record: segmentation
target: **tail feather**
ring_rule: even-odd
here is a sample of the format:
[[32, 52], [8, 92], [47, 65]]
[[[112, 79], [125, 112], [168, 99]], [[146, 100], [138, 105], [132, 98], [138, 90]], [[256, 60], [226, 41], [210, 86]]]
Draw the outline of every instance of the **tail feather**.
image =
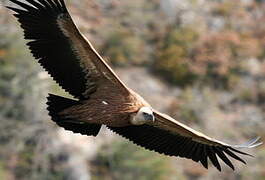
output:
[[61, 112], [65, 109], [79, 104], [79, 102], [78, 101], [59, 96], [53, 95], [54, 94], [50, 94], [47, 98], [47, 105], [48, 105], [47, 109], [49, 112], [49, 114], [54, 122], [61, 127], [65, 128], [63, 129], [69, 130], [75, 133], [79, 133], [84, 135], [88, 135], [97, 136], [100, 130], [101, 126], [100, 124], [92, 124], [81, 122], [76, 119], [70, 119], [59, 114]]

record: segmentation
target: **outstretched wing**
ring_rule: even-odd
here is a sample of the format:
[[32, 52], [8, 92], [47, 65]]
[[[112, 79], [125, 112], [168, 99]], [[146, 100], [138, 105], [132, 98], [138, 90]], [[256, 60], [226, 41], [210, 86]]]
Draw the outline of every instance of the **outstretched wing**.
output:
[[227, 156], [229, 156], [244, 163], [246, 162], [236, 154], [250, 155], [246, 153], [238, 150], [235, 148], [250, 148], [258, 146], [263, 143], [257, 143], [258, 138], [255, 139], [243, 145], [235, 146], [227, 144], [209, 137], [201, 133], [194, 130], [183, 124], [182, 124], [168, 116], [158, 112], [154, 112], [156, 119], [153, 124], [136, 126], [120, 127], [107, 127], [110, 129], [120, 135], [134, 142], [134, 143], [147, 149], [155, 151], [162, 154], [173, 156], [178, 156], [194, 160], [194, 161], [199, 162], [206, 168], [208, 168], [208, 157], [214, 166], [221, 172], [221, 167], [218, 160], [217, 156], [224, 161], [224, 163], [234, 170], [234, 166]]
[[25, 39], [30, 40], [27, 44], [33, 55], [44, 68], [54, 79], [60, 86], [75, 97], [81, 99], [85, 99], [98, 88], [105, 85], [103, 84], [109, 83], [115, 86], [115, 88], [120, 88], [123, 93], [129, 93], [126, 87], [120, 80], [87, 40], [81, 34], [73, 22], [67, 10], [63, 0], [24, 0], [28, 3], [25, 3], [20, 0], [10, 0], [21, 8], [7, 7], [15, 12], [14, 16], [18, 19], [24, 31]]

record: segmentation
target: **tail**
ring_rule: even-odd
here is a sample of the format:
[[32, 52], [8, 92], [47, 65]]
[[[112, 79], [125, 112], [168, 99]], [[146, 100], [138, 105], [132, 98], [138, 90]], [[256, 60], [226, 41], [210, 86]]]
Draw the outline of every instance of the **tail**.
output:
[[54, 122], [61, 127], [62, 127], [67, 130], [69, 130], [75, 133], [79, 133], [84, 135], [88, 135], [97, 136], [100, 130], [101, 126], [100, 124], [94, 124], [84, 123], [77, 120], [79, 119], [70, 119], [59, 114], [61, 112], [65, 109], [79, 104], [79, 102], [78, 101], [51, 94], [47, 97], [47, 105], [48, 105], [47, 109], [49, 112], [49, 114]]

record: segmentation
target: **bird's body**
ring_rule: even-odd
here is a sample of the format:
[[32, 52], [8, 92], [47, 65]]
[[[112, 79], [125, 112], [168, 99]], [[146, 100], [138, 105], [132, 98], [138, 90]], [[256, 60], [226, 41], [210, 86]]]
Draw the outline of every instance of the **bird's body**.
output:
[[102, 125], [106, 125], [112, 131], [147, 149], [152, 150], [167, 155], [185, 157], [201, 163], [205, 168], [208, 168], [208, 159], [210, 159], [215, 167], [219, 170], [221, 169], [217, 156], [225, 162], [230, 167], [234, 169], [232, 162], [226, 157], [229, 156], [244, 163], [246, 162], [236, 154], [249, 155], [235, 148], [251, 148], [262, 144], [257, 142], [258, 138], [246, 144], [240, 146], [227, 144], [209, 137], [181, 123], [170, 117], [155, 110], [139, 95], [124, 84], [96, 51], [91, 44], [79, 31], [73, 22], [63, 0], [24, 0], [29, 3], [24, 3], [19, 0], [9, 0], [22, 8], [7, 7], [15, 12], [14, 16], [18, 19], [24, 31], [25, 39], [30, 40], [27, 44], [33, 55], [41, 65], [62, 88], [73, 96], [75, 99], [66, 98], [50, 94], [47, 99], [48, 108], [49, 114], [54, 122], [65, 129], [79, 134], [97, 136]]
[[119, 127], [131, 125], [131, 120], [137, 113], [142, 107], [150, 106], [146, 101], [137, 94], [132, 91], [128, 96], [121, 95], [119, 91], [109, 91], [106, 87], [106, 93], [104, 88], [101, 92], [99, 91], [91, 96], [88, 100], [83, 100], [77, 105], [68, 108], [62, 111], [60, 114], [68, 118], [72, 118], [77, 119], [81, 122], [93, 123], [98, 124], [103, 124], [109, 126], [115, 127]]

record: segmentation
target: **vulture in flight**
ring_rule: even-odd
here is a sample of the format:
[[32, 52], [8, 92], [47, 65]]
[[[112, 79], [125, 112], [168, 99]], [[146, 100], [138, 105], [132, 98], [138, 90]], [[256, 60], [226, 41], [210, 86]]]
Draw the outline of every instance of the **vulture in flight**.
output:
[[228, 157], [231, 157], [245, 164], [245, 161], [238, 155], [250, 155], [237, 149], [240, 148], [252, 148], [261, 144], [257, 138], [243, 145], [231, 145], [207, 136], [152, 108], [150, 104], [139, 95], [124, 84], [97, 52], [86, 38], [78, 30], [70, 16], [63, 0], [9, 0], [18, 6], [14, 7], [6, 6], [16, 13], [13, 15], [17, 18], [24, 32], [25, 39], [28, 40], [27, 45], [35, 58], [39, 63], [62, 88], [73, 96], [76, 99], [71, 99], [51, 94], [47, 98], [47, 102], [49, 114], [54, 122], [61, 127], [72, 132], [90, 136], [97, 136], [102, 125], [105, 125], [112, 131], [140, 146], [159, 153], [171, 156], [177, 156], [187, 158], [200, 163], [206, 168], [208, 168], [208, 159], [221, 172], [220, 160], [234, 170], [234, 166]]

